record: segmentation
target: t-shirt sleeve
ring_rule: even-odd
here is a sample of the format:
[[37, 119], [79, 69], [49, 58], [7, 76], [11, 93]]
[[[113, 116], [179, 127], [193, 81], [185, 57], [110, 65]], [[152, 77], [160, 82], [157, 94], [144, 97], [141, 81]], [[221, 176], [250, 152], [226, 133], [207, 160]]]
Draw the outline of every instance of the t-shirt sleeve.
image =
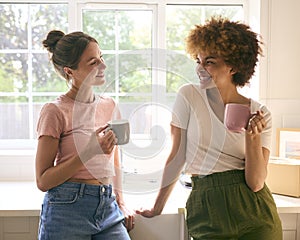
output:
[[39, 118], [37, 125], [37, 136], [38, 140], [41, 136], [51, 136], [55, 138], [59, 139], [62, 132], [64, 123], [62, 114], [58, 107], [55, 104], [51, 103], [46, 103], [41, 110]]
[[266, 106], [263, 106], [262, 110], [264, 113], [264, 117], [266, 122], [266, 126], [262, 133], [261, 138], [262, 143], [262, 147], [264, 147], [270, 150], [271, 146], [272, 128], [272, 118], [271, 113], [267, 108]]
[[173, 107], [171, 124], [174, 126], [184, 129], [187, 129], [189, 121], [190, 111], [190, 106], [189, 104], [186, 95], [187, 97], [188, 91], [187, 86], [183, 86], [185, 87], [180, 88], [177, 94], [175, 102]]

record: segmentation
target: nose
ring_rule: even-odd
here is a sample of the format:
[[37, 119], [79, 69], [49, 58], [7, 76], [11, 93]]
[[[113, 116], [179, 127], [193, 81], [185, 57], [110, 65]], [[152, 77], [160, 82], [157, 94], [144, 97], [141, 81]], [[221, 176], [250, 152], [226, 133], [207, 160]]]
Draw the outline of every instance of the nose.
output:
[[107, 66], [106, 65], [103, 59], [102, 58], [98, 65], [98, 68], [102, 70], [106, 69]]

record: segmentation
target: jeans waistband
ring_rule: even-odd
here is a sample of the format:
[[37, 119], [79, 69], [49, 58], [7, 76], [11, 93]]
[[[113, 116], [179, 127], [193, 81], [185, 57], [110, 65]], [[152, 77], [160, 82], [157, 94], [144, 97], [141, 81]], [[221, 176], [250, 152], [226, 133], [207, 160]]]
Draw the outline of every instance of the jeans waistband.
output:
[[245, 174], [244, 170], [231, 170], [229, 171], [221, 172], [217, 173], [214, 173], [210, 175], [204, 176], [193, 176], [191, 177], [192, 183], [192, 187], [193, 189], [198, 188], [202, 188], [200, 189], [219, 186], [223, 186], [240, 183], [245, 183]]
[[109, 198], [112, 194], [112, 186], [110, 185], [94, 185], [82, 183], [68, 182], [66, 182], [62, 184], [49, 190], [49, 192], [54, 191], [62, 190], [63, 191], [69, 191], [78, 192], [79, 194], [79, 196], [81, 196], [85, 194], [96, 196], [109, 196]]

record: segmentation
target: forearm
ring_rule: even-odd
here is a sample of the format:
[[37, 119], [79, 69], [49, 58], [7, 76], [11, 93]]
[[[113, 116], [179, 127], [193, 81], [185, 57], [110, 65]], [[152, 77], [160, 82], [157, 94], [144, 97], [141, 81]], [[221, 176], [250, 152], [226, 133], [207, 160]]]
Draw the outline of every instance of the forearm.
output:
[[245, 174], [246, 181], [248, 185], [252, 190], [252, 191], [256, 192], [263, 188], [265, 180], [267, 176], [267, 166], [269, 154], [268, 156], [268, 150], [263, 148], [261, 142], [261, 138], [260, 134], [256, 135], [253, 135], [247, 134], [245, 143], [246, 145]]
[[39, 176], [37, 176], [37, 184], [39, 189], [43, 191], [46, 191], [65, 182], [73, 176], [83, 165], [82, 161], [80, 160], [79, 156], [77, 156], [73, 158], [58, 165], [49, 167]]
[[156, 199], [153, 209], [154, 213], [154, 215], [160, 215], [162, 212], [170, 195], [176, 184], [178, 178], [176, 179], [168, 185], [164, 187], [161, 188]]
[[156, 199], [153, 210], [156, 216], [162, 212], [165, 205], [182, 171], [185, 161], [186, 143], [186, 139], [185, 132], [181, 133], [182, 129], [172, 128], [173, 138], [174, 145], [165, 165], [162, 179], [161, 188]]
[[114, 158], [114, 163], [115, 175], [113, 178], [113, 190], [116, 197], [116, 200], [119, 206], [123, 204], [124, 205], [123, 193], [122, 184], [122, 167], [119, 161], [119, 152], [118, 147], [115, 147]]

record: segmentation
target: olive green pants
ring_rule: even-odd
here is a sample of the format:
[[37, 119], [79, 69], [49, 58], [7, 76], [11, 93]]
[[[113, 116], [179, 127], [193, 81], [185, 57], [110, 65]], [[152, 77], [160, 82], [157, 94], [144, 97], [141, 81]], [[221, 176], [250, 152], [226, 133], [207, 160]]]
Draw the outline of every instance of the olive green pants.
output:
[[205, 177], [192, 177], [192, 190], [187, 202], [187, 224], [190, 235], [196, 240], [212, 239], [245, 240], [282, 240], [282, 228], [281, 223], [274, 200], [266, 184], [263, 189], [257, 192], [251, 191], [245, 181], [244, 171], [238, 170], [234, 170], [220, 173], [216, 173]]

